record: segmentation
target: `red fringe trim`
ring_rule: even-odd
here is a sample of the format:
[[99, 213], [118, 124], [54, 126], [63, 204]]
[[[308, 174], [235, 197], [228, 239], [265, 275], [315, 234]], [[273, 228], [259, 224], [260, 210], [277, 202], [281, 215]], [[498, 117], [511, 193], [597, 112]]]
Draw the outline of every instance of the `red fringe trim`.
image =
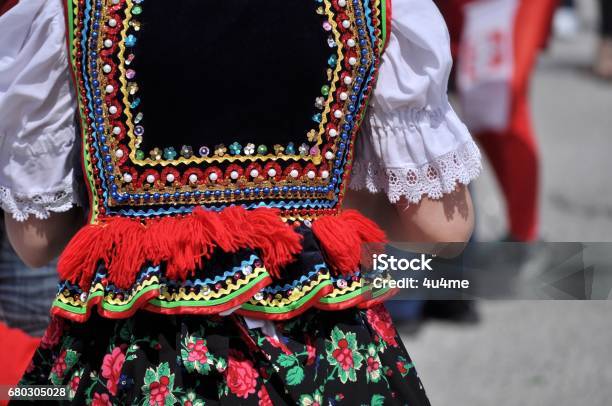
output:
[[[312, 230], [326, 255], [326, 262], [342, 274], [352, 274], [362, 262], [362, 258], [371, 259], [369, 252], [365, 252], [363, 248], [374, 248], [374, 251], [379, 251], [387, 240], [384, 232], [373, 222], [355, 210], [346, 210], [339, 215], [319, 218], [313, 222]], [[363, 244], [374, 244], [367, 247]]]
[[[301, 235], [280, 219], [280, 210], [267, 208], [247, 210], [239, 206], [232, 206], [220, 212], [205, 210], [199, 206], [188, 216], [144, 220], [116, 217], [97, 224], [88, 225], [79, 231], [61, 255], [58, 265], [58, 271], [61, 278], [77, 284], [84, 290], [89, 289], [99, 264], [103, 263], [108, 270], [108, 281], [119, 288], [126, 289], [131, 287], [143, 266], [148, 263], [155, 265], [166, 263], [166, 277], [173, 280], [184, 280], [203, 265], [203, 261], [210, 258], [216, 249], [230, 253], [246, 248], [259, 251], [265, 266], [272, 277], [280, 278], [281, 269], [293, 261], [296, 255], [302, 251]], [[361, 263], [366, 265], [371, 256], [363, 249], [368, 248], [378, 251], [386, 241], [385, 233], [373, 222], [354, 210], [347, 210], [336, 216], [321, 217], [313, 222], [312, 230], [326, 256], [328, 265], [342, 274], [352, 274]]]
[[166, 274], [170, 279], [183, 280], [201, 266], [204, 259], [209, 259], [216, 247], [229, 254], [245, 247], [260, 251], [267, 270], [274, 277], [280, 277], [280, 269], [294, 260], [294, 256], [302, 250], [301, 241], [302, 237], [280, 219], [280, 210], [261, 208], [249, 211], [236, 205], [219, 212], [205, 210], [199, 207], [186, 217], [165, 217], [161, 219], [140, 220], [124, 218], [113, 218], [101, 223], [86, 226], [78, 232], [61, 255], [58, 265], [58, 271], [61, 278], [77, 284], [84, 290], [88, 289], [94, 277], [99, 263], [104, 263], [108, 270], [108, 281], [123, 289], [129, 288], [144, 265], [150, 263], [157, 265], [163, 262], [167, 264]]

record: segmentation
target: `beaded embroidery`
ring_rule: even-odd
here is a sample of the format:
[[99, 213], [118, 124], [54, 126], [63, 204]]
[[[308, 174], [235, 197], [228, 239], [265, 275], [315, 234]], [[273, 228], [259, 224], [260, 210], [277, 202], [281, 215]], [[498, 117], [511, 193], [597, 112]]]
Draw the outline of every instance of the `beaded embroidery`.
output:
[[321, 28], [326, 33], [329, 56], [326, 67], [328, 82], [322, 83], [319, 95], [314, 95], [312, 120], [313, 126], [303, 139], [282, 144], [266, 145], [253, 142], [198, 145], [160, 145], [147, 152], [140, 148], [146, 135], [145, 112], [138, 82], [139, 73], [133, 68], [136, 55], [133, 51], [140, 45], [141, 18], [148, 12], [145, 0], [68, 0], [69, 41], [79, 96], [84, 143], [84, 164], [91, 191], [93, 223], [98, 216], [150, 217], [171, 214], [189, 213], [196, 206], [219, 210], [231, 204], [241, 204], [248, 208], [264, 206], [280, 208], [285, 216], [311, 218], [338, 211], [350, 166], [353, 143], [375, 78], [385, 36], [384, 5], [377, 0], [314, 0], [312, 10], [321, 16]]
[[[83, 143], [83, 164], [88, 183], [91, 203], [90, 223], [74, 237], [58, 261], [58, 271], [62, 280], [52, 313], [78, 321], [86, 320], [94, 306], [106, 318], [128, 317], [140, 309], [167, 314], [218, 314], [235, 308], [238, 314], [276, 320], [290, 319], [313, 306], [335, 311], [353, 306], [368, 307], [394, 293], [389, 289], [374, 289], [359, 271], [361, 244], [385, 242], [384, 234], [376, 225], [353, 210], [339, 211], [351, 166], [353, 145], [376, 75], [387, 32], [385, 4], [377, 0], [312, 0], [312, 21], [319, 25], [303, 29], [309, 34], [307, 47], [314, 47], [325, 79], [302, 112], [308, 128], [301, 136], [273, 134], [266, 139], [283, 142], [264, 142], [256, 137], [206, 137], [205, 145], [173, 144], [172, 133], [161, 141], [168, 144], [148, 146], [147, 139], [157, 142], [156, 127], [147, 125], [146, 75], [139, 50], [147, 41], [147, 10], [166, 6], [141, 0], [66, 0], [70, 52], [78, 95]], [[235, 4], [260, 8], [257, 1], [235, 0]], [[196, 0], [184, 0], [185, 4], [202, 7]], [[323, 39], [320, 43], [309, 44], [313, 37]]]

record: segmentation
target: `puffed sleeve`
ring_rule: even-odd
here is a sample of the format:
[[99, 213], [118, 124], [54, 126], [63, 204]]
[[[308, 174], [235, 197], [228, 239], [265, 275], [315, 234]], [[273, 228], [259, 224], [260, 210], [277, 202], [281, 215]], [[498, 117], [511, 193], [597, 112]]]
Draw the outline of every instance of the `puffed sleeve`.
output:
[[72, 155], [76, 138], [74, 118], [76, 103], [71, 85], [65, 40], [65, 26], [63, 8], [61, 0], [28, 0], [19, 2], [0, 17], [1, 34], [0, 39], [0, 205], [2, 209], [11, 213], [17, 220], [26, 220], [30, 214], [40, 218], [47, 218], [51, 212], [67, 211], [73, 204], [73, 184]]
[[447, 95], [447, 86], [452, 64], [449, 36], [444, 20], [432, 0], [394, 0], [393, 4], [390, 40], [381, 62], [378, 81], [373, 93], [368, 115], [356, 143], [353, 173], [350, 186], [354, 189], [367, 189], [372, 192], [386, 192], [390, 201], [395, 203], [404, 197], [411, 203], [418, 203], [424, 195], [435, 200], [454, 190], [458, 183], [467, 184], [477, 176], [481, 169], [481, 155], [467, 129], [450, 106]]

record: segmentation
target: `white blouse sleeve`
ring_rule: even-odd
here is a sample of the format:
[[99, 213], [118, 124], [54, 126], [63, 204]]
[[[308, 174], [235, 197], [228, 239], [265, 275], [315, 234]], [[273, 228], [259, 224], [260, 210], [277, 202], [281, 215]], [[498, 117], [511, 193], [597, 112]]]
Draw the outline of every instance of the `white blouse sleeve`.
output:
[[369, 112], [357, 141], [351, 183], [352, 189], [367, 189], [372, 192], [386, 192], [390, 201], [395, 203], [404, 197], [411, 203], [418, 203], [424, 195], [435, 200], [453, 191], [458, 183], [467, 184], [477, 176], [481, 169], [480, 153], [467, 129], [450, 106], [447, 95], [447, 85], [452, 65], [448, 32], [443, 18], [431, 0], [393, 0], [392, 25], [389, 43], [381, 62], [378, 82], [373, 93]]
[[60, 0], [28, 0], [20, 2], [0, 17], [1, 34], [0, 39], [0, 207], [21, 221], [33, 215], [39, 218], [47, 218], [51, 212], [59, 212], [69, 210], [73, 204], [72, 165], [72, 152], [76, 137], [74, 119], [76, 103], [71, 86], [65, 41], [65, 26], [63, 8]]

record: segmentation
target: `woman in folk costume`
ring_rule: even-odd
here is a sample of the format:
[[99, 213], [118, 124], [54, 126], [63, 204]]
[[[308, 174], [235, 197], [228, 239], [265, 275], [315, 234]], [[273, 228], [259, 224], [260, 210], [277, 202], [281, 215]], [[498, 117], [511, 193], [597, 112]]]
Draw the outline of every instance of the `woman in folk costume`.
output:
[[[392, 6], [378, 0], [255, 1], [233, 0], [225, 2], [112, 0], [31, 0], [20, 2], [2, 16], [2, 55], [0, 62], [1, 196], [14, 245], [25, 259], [39, 264], [55, 253], [56, 245], [70, 237], [77, 195], [72, 176], [80, 171], [86, 187], [88, 220], [62, 251], [58, 269], [62, 281], [51, 311], [55, 317], [21, 383], [69, 385], [72, 403], [169, 405], [174, 404], [429, 404], [415, 369], [382, 304], [393, 292], [367, 285], [359, 267], [362, 244], [385, 242], [384, 232], [356, 211], [341, 209], [353, 167], [352, 188], [386, 192], [407, 225], [429, 240], [466, 239], [471, 231], [471, 205], [464, 186], [480, 172], [480, 155], [471, 138], [447, 102], [446, 86], [451, 64], [447, 30], [431, 0], [399, 0]], [[466, 200], [469, 215], [449, 217], [444, 202], [459, 194]], [[79, 156], [79, 169], [72, 169], [71, 154]]]

